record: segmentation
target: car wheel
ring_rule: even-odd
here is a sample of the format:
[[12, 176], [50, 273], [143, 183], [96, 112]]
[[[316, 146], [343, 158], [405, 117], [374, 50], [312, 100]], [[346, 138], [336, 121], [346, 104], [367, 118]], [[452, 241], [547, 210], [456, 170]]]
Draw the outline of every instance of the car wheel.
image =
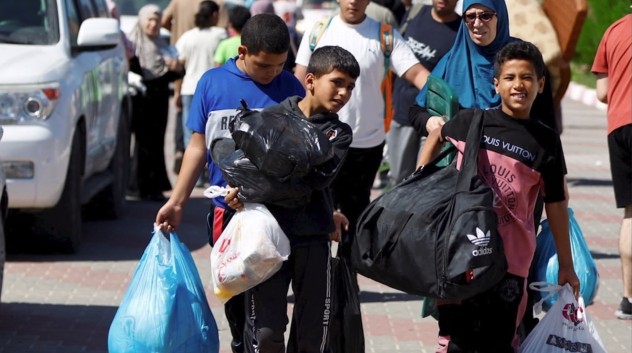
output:
[[64, 188], [61, 197], [56, 206], [49, 210], [44, 211], [41, 215], [41, 221], [36, 221], [36, 231], [42, 234], [62, 251], [73, 253], [77, 250], [81, 242], [82, 234], [82, 216], [81, 197], [82, 175], [82, 141], [77, 130], [73, 137], [72, 148]]
[[129, 179], [130, 171], [130, 140], [131, 136], [128, 118], [122, 107], [117, 136], [116, 150], [113, 156], [108, 169], [112, 177], [112, 183], [96, 195], [87, 206], [85, 210], [89, 215], [90, 219], [117, 219], [123, 214], [126, 201], [125, 197]]

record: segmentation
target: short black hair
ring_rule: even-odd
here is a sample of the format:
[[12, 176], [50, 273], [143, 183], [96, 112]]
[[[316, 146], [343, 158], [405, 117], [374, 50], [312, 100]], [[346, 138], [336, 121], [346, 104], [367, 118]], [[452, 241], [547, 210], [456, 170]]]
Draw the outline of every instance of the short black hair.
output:
[[240, 5], [234, 5], [229, 11], [229, 17], [228, 19], [230, 24], [237, 32], [241, 32], [246, 22], [251, 18], [251, 14], [248, 8]]
[[355, 79], [360, 75], [360, 68], [358, 63], [354, 56], [350, 52], [343, 48], [338, 46], [324, 46], [317, 48], [312, 54], [307, 69], [307, 73], [312, 73], [317, 77], [331, 72], [334, 70], [338, 70], [346, 73], [350, 76]]
[[545, 76], [545, 66], [541, 52], [533, 43], [519, 40], [519, 41], [512, 42], [506, 45], [496, 54], [494, 64], [494, 77], [499, 78], [502, 65], [509, 60], [525, 60], [531, 62], [534, 66], [537, 77], [541, 78]]
[[198, 11], [195, 15], [195, 26], [200, 28], [204, 28], [209, 27], [209, 23], [212, 16], [219, 11], [219, 6], [213, 1], [209, 0], [205, 0], [200, 2]]
[[255, 55], [262, 51], [273, 54], [280, 54], [287, 53], [289, 49], [289, 43], [290, 39], [287, 25], [280, 17], [275, 14], [264, 14], [266, 13], [253, 16], [246, 22], [241, 33], [241, 44], [247, 48], [249, 54]]

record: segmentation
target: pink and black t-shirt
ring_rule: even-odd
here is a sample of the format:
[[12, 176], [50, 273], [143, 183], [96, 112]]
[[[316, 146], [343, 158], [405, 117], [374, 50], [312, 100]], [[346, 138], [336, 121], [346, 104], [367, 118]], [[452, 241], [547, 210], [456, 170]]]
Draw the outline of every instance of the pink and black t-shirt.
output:
[[[535, 249], [534, 208], [539, 194], [543, 195], [544, 203], [556, 202], [565, 200], [564, 181], [566, 169], [561, 142], [558, 134], [538, 121], [515, 119], [503, 113], [501, 109], [484, 110], [484, 121], [483, 136], [478, 158], [478, 172], [486, 184], [494, 190], [495, 194], [494, 206], [499, 220], [498, 230], [502, 237], [508, 263], [508, 272], [523, 277], [527, 277]], [[462, 111], [443, 126], [442, 136], [456, 146], [459, 152], [456, 164], [460, 167], [466, 138], [475, 110], [468, 109]]]

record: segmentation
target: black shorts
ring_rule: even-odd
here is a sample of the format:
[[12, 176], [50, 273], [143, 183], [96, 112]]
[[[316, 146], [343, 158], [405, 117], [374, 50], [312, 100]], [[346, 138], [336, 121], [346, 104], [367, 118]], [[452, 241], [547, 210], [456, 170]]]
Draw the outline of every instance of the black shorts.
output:
[[207, 230], [209, 238], [209, 243], [211, 247], [212, 247], [219, 237], [227, 225], [235, 214], [235, 210], [228, 208], [224, 208], [217, 206], [211, 201], [210, 211], [207, 215]]
[[608, 142], [611, 170], [616, 203], [617, 208], [623, 208], [632, 204], [632, 123], [621, 127], [615, 130], [608, 135]]

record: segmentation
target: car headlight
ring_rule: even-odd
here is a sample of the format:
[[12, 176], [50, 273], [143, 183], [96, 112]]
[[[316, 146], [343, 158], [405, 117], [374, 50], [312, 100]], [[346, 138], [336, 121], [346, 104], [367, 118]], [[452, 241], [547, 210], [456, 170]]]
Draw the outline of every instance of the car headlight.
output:
[[46, 120], [51, 114], [61, 94], [58, 84], [50, 84], [42, 86], [16, 87], [0, 87], [0, 124], [7, 125], [29, 123]]

